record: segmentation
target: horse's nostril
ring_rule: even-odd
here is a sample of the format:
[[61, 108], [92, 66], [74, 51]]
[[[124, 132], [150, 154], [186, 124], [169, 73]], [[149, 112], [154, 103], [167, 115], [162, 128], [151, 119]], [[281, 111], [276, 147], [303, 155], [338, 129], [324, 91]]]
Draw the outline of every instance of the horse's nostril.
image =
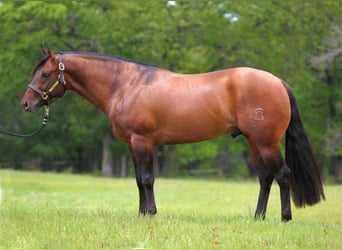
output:
[[29, 105], [28, 101], [25, 101], [22, 106], [23, 106], [24, 110], [27, 111], [29, 110]]

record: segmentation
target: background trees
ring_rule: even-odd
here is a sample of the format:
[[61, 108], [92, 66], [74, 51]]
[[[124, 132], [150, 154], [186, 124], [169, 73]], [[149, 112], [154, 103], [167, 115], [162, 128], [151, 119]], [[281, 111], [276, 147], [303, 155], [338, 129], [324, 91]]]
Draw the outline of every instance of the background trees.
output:
[[[340, 91], [341, 67], [341, 31], [342, 23], [338, 1], [275, 1], [155, 1], [149, 0], [144, 2], [126, 1], [66, 2], [60, 3], [50, 2], [0, 1], [0, 126], [19, 131], [30, 131], [40, 124], [40, 115], [24, 114], [18, 104], [19, 98], [30, 79], [30, 72], [40, 56], [38, 49], [40, 44], [45, 44], [56, 51], [71, 50], [94, 51], [147, 62], [178, 72], [189, 73], [209, 71], [238, 66], [250, 66], [264, 69], [281, 77], [292, 86], [298, 99], [305, 124], [314, 149], [325, 172], [334, 174], [337, 180], [342, 181], [336, 173], [342, 172], [341, 128], [341, 95]], [[68, 92], [64, 98], [53, 105], [49, 124], [40, 135], [29, 140], [1, 137], [0, 160], [2, 166], [21, 168], [32, 168], [62, 170], [68, 169], [79, 172], [88, 171], [127, 176], [130, 164], [127, 149], [110, 136], [108, 123], [101, 113], [76, 95]], [[254, 172], [249, 165], [247, 150], [243, 138], [231, 139], [224, 136], [211, 141], [190, 145], [157, 147], [156, 152], [157, 157], [156, 170], [161, 175], [188, 174], [190, 170], [210, 171], [214, 168], [227, 175], [250, 175]]]

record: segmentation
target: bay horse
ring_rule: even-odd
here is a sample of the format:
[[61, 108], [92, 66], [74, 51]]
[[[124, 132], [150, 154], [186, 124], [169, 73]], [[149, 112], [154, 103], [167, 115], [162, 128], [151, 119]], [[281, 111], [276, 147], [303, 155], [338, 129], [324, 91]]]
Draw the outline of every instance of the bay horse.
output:
[[[54, 100], [62, 96], [66, 90], [73, 90], [104, 112], [111, 125], [114, 136], [129, 147], [135, 166], [136, 180], [139, 192], [139, 213], [153, 215], [157, 212], [154, 195], [153, 150], [155, 145], [192, 143], [214, 138], [221, 135], [230, 133], [234, 138], [241, 134], [247, 139], [252, 162], [258, 174], [260, 187], [255, 219], [264, 219], [272, 181], [276, 180], [280, 188], [281, 208], [281, 219], [286, 222], [292, 219], [290, 197], [291, 196], [296, 207], [315, 204], [325, 198], [320, 174], [300, 117], [295, 97], [290, 87], [284, 81], [268, 72], [248, 67], [241, 67], [200, 74], [179, 74], [151, 65], [101, 54], [76, 52], [56, 52], [42, 48], [42, 58], [33, 70], [32, 79], [21, 100], [22, 108], [28, 112], [36, 112], [41, 106], [48, 105]], [[280, 151], [280, 142], [285, 133], [285, 160]]]

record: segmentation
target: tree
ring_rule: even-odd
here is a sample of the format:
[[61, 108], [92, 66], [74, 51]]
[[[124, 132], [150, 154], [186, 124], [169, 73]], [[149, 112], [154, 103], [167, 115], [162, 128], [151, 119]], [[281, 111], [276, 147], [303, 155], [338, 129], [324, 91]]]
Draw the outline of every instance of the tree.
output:
[[[87, 12], [82, 3], [75, 2], [53, 3], [29, 2], [3, 2], [0, 8], [2, 47], [7, 49], [0, 57], [1, 68], [0, 72], [3, 76], [2, 81], [8, 83], [0, 94], [3, 101], [16, 99], [15, 122], [17, 130], [29, 130], [38, 125], [38, 119], [31, 118], [18, 112], [18, 96], [24, 87], [22, 83], [29, 82], [30, 72], [40, 56], [38, 52], [39, 44], [48, 41], [48, 45], [62, 49], [97, 50], [96, 36], [88, 38], [88, 34], [91, 30], [95, 30], [95, 25], [92, 21], [95, 12]], [[52, 161], [67, 161], [66, 167], [71, 163], [76, 171], [82, 171], [86, 169], [94, 169], [89, 160], [86, 156], [89, 150], [94, 152], [90, 154], [96, 156], [96, 150], [101, 141], [101, 133], [91, 133], [105, 126], [104, 119], [98, 119], [102, 116], [97, 110], [79, 98], [66, 95], [63, 99], [66, 104], [62, 105], [54, 104], [51, 110], [51, 118], [48, 126], [44, 131], [45, 136], [27, 141], [15, 141], [16, 145], [10, 153], [5, 155], [15, 159], [19, 162], [32, 158], [43, 158], [48, 168]], [[13, 105], [4, 105], [5, 108], [1, 110], [5, 121], [10, 121], [10, 117], [13, 113]], [[17, 152], [26, 152], [26, 154], [17, 154]], [[20, 74], [14, 69], [20, 69]], [[7, 137], [2, 140], [12, 140]], [[89, 116], [95, 119], [88, 120]]]
[[[339, 130], [338, 113], [334, 116], [329, 114], [333, 110], [338, 111], [339, 103], [338, 85], [335, 81], [332, 88], [317, 72], [321, 72], [311, 64], [311, 57], [327, 54], [327, 46], [323, 41], [329, 37], [332, 26], [341, 26], [341, 19], [339, 2], [314, 0], [309, 3], [298, 1], [271, 2], [266, 0], [258, 1], [176, 1], [171, 4], [166, 1], [147, 0], [142, 3], [133, 1], [107, 1], [83, 2], [62, 2], [0, 1], [0, 71], [2, 87], [0, 91], [0, 125], [9, 129], [30, 131], [37, 127], [41, 117], [22, 113], [18, 104], [18, 98], [29, 81], [30, 72], [39, 58], [38, 48], [41, 43], [46, 44], [55, 50], [80, 50], [104, 53], [151, 63], [175, 71], [185, 73], [203, 72], [239, 66], [250, 66], [267, 70], [282, 78], [292, 86], [297, 97], [305, 125], [314, 148], [321, 162], [329, 157], [322, 135], [329, 134], [333, 127]], [[31, 159], [37, 159], [41, 168], [49, 168], [56, 163], [61, 163], [53, 169], [64, 169], [70, 167], [75, 171], [94, 171], [100, 169], [104, 159], [114, 162], [113, 173], [120, 176], [119, 166], [126, 165], [127, 148], [114, 140], [107, 140], [109, 124], [100, 112], [77, 96], [67, 93], [63, 99], [52, 105], [50, 123], [40, 136], [26, 141], [4, 137], [0, 137], [1, 142], [5, 147], [0, 148], [1, 162], [19, 167]], [[181, 170], [193, 168], [210, 168], [219, 163], [225, 174], [241, 173], [235, 166], [248, 165], [248, 152], [244, 140], [239, 138], [233, 142], [225, 136], [212, 141], [186, 146], [157, 147], [159, 173], [176, 173]], [[339, 79], [340, 71], [338, 57], [333, 62], [333, 78]], [[112, 157], [106, 153], [110, 147], [113, 153]], [[168, 169], [171, 165], [175, 166], [173, 172]]]
[[319, 55], [312, 57], [311, 64], [313, 68], [317, 70], [317, 76], [324, 82], [325, 82], [329, 90], [328, 95], [327, 129], [324, 136], [325, 140], [324, 147], [324, 151], [329, 160], [330, 164], [329, 170], [335, 178], [335, 181], [341, 183], [342, 181], [342, 121], [341, 117], [342, 113], [342, 107], [341, 103], [342, 93], [341, 89], [342, 71], [341, 60], [342, 62], [342, 25], [334, 25], [331, 30], [331, 35], [324, 40], [323, 46], [323, 50]]

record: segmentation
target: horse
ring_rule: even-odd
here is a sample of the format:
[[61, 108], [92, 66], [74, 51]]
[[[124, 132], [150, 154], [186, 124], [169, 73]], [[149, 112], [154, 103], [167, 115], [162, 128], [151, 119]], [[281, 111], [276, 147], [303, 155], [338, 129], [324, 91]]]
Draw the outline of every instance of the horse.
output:
[[[281, 208], [281, 220], [286, 222], [292, 219], [291, 206], [291, 196], [296, 207], [303, 207], [316, 204], [325, 198], [320, 172], [316, 162], [300, 116], [295, 96], [287, 83], [269, 72], [249, 67], [239, 67], [211, 72], [195, 74], [180, 74], [156, 66], [103, 54], [83, 52], [56, 52], [42, 48], [42, 57], [33, 70], [31, 81], [21, 99], [21, 105], [26, 112], [35, 112], [44, 105], [49, 105], [68, 90], [74, 91], [94, 105], [104, 113], [110, 122], [113, 135], [129, 148], [134, 163], [137, 185], [139, 192], [139, 215], [153, 215], [157, 213], [154, 192], [153, 150], [155, 146], [170, 144], [178, 144], [193, 143], [214, 138], [224, 134], [230, 134], [234, 138], [241, 134], [247, 139], [251, 160], [258, 174], [259, 186], [259, 195], [254, 218], [264, 220], [272, 182], [276, 180], [280, 188]], [[281, 140], [285, 134], [285, 159], [280, 152]]]

